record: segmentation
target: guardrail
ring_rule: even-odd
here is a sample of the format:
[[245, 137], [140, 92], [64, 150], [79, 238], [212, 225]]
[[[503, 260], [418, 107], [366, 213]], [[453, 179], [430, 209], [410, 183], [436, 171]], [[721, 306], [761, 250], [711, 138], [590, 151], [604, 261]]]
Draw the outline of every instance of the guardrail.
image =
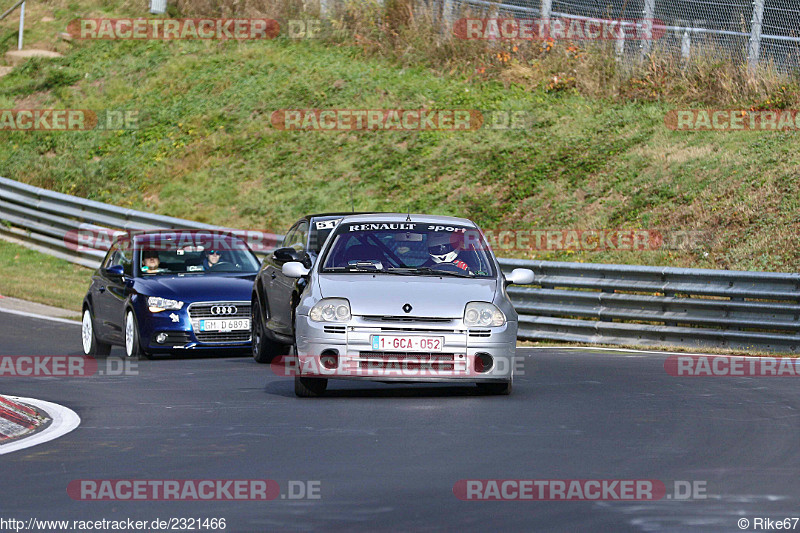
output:
[[[792, 274], [655, 267], [499, 259], [504, 272], [516, 268], [531, 268], [537, 276], [531, 286], [509, 286], [508, 291], [520, 316], [519, 339], [655, 346], [711, 347], [737, 350], [748, 349], [800, 353], [800, 274]], [[0, 237], [95, 269], [107, 250], [107, 244], [97, 249], [88, 249], [77, 242], [78, 229], [230, 229], [122, 208], [34, 187], [0, 177]]]
[[520, 315], [519, 338], [531, 340], [554, 340], [571, 342], [731, 349], [800, 352], [800, 274], [794, 274], [577, 263], [500, 259], [502, 269], [529, 268], [535, 272], [535, 286], [509, 287], [508, 291]]
[[234, 230], [228, 228], [134, 210], [72, 196], [28, 185], [0, 177], [0, 237], [23, 244], [39, 251], [91, 268], [97, 268], [108, 249], [109, 241], [96, 240], [97, 248], [91, 248], [81, 241], [81, 232], [110, 233], [115, 230], [180, 229]]

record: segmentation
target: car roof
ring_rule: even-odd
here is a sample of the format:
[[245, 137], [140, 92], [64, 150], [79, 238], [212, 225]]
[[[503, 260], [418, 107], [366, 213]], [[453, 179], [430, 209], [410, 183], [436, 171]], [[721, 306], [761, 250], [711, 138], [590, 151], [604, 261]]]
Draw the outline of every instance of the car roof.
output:
[[436, 224], [456, 224], [466, 226], [477, 227], [475, 223], [468, 219], [456, 217], [437, 215], [398, 213], [373, 213], [369, 214], [359, 214], [346, 216], [341, 223], [372, 222], [409, 222]]
[[302, 217], [310, 220], [316, 218], [325, 218], [344, 217], [354, 215], [369, 214], [375, 212], [354, 212], [334, 212], [324, 213], [310, 214]]

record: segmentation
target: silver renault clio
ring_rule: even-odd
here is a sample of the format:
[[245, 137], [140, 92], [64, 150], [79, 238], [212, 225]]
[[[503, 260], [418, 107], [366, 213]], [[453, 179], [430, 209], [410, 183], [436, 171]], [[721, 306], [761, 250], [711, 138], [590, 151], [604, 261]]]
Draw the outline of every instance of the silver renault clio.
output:
[[480, 229], [468, 219], [438, 216], [385, 213], [347, 216], [338, 223], [311, 269], [298, 262], [286, 262], [281, 269], [286, 276], [309, 279], [295, 313], [296, 350], [295, 393], [303, 398], [323, 395], [329, 379], [360, 379], [385, 382], [473, 382], [486, 394], [510, 394], [512, 387], [518, 318], [505, 289], [509, 283], [532, 284], [533, 271], [519, 268], [504, 276]]

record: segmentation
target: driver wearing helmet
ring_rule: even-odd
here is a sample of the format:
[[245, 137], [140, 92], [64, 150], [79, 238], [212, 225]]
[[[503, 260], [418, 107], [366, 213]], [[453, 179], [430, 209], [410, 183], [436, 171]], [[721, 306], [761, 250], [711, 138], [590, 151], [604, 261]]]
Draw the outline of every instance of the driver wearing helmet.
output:
[[428, 251], [430, 255], [430, 260], [426, 262], [426, 266], [433, 266], [437, 264], [451, 264], [463, 271], [470, 272], [469, 266], [463, 261], [457, 259], [459, 253], [456, 242], [454, 243], [450, 233], [433, 233], [428, 235]]

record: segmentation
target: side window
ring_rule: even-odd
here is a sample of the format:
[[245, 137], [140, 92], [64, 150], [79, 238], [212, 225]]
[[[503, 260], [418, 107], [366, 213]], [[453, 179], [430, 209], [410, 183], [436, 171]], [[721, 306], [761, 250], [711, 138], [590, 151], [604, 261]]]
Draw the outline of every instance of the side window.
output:
[[291, 246], [296, 238], [297, 228], [297, 224], [290, 229], [284, 237], [281, 247], [287, 247]]
[[119, 253], [118, 259], [119, 263], [123, 266], [123, 272], [128, 276], [132, 276], [133, 274], [132, 250], [120, 248]]
[[305, 250], [308, 234], [308, 222], [305, 219], [294, 226], [286, 235], [282, 244], [282, 247], [291, 247], [298, 251], [302, 251]]
[[115, 264], [115, 260], [119, 254], [119, 246], [115, 244], [110, 248], [108, 253], [102, 265], [102, 268], [106, 269], [110, 267]]
[[296, 241], [290, 245], [299, 252], [305, 251], [308, 240], [308, 235], [309, 227], [308, 222], [304, 220], [298, 225], [297, 232], [297, 237]]

